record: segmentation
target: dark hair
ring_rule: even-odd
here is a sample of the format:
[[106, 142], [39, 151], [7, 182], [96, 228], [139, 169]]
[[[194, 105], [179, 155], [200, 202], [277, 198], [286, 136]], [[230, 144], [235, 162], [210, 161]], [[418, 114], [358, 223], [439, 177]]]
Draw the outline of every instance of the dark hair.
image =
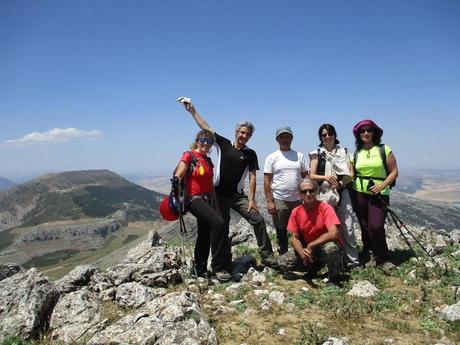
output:
[[[372, 136], [372, 141], [375, 147], [381, 143], [381, 137], [382, 135], [380, 131], [373, 127], [375, 129]], [[361, 150], [364, 144], [361, 139], [361, 138], [358, 131], [358, 134], [355, 141], [355, 146], [357, 151]]]
[[334, 145], [335, 143], [335, 145], [339, 144], [339, 140], [337, 138], [337, 134], [334, 126], [326, 123], [326, 124], [321, 125], [318, 131], [318, 135], [320, 142], [318, 146], [320, 147], [323, 145], [322, 140], [322, 132], [325, 128], [326, 129], [328, 133], [334, 135], [335, 137]]
[[202, 129], [204, 130], [200, 130], [196, 135], [195, 141], [192, 143], [190, 147], [192, 150], [197, 148], [197, 142], [200, 138], [204, 137], [207, 138], [211, 138], [214, 140], [215, 140], [215, 136], [213, 132], [207, 129]]

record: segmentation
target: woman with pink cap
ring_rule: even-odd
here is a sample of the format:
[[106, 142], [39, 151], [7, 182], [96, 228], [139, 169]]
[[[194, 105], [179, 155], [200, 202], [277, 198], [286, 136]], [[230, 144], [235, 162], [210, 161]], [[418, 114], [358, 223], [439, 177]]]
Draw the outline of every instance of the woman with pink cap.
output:
[[376, 263], [384, 269], [390, 269], [395, 267], [389, 260], [389, 252], [386, 240], [384, 224], [386, 216], [386, 205], [389, 205], [389, 200], [390, 188], [394, 183], [398, 175], [398, 171], [396, 159], [392, 151], [389, 146], [381, 144], [381, 138], [384, 131], [371, 120], [367, 119], [359, 122], [354, 126], [353, 131], [356, 140], [355, 142], [356, 148], [353, 165], [355, 178], [352, 185], [354, 190], [353, 197], [355, 211], [360, 223], [362, 232], [363, 252], [367, 254], [370, 250], [375, 257]]

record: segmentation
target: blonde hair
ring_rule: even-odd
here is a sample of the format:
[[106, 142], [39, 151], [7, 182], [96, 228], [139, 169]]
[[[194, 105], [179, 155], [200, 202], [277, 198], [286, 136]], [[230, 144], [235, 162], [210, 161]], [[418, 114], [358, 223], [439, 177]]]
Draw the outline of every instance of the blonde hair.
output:
[[210, 138], [214, 140], [215, 140], [215, 136], [213, 132], [207, 129], [202, 129], [204, 130], [200, 130], [196, 135], [195, 141], [190, 145], [190, 149], [193, 150], [194, 150], [198, 147], [197, 143], [200, 138]]

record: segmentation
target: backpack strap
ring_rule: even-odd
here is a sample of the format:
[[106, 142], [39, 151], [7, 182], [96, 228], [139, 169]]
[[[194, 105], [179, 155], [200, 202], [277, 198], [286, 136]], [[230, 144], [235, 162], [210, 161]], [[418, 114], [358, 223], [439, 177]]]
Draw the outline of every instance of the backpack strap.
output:
[[380, 157], [382, 160], [383, 165], [387, 176], [389, 175], [389, 171], [387, 165], [386, 158], [385, 145], [383, 144], [379, 144], [379, 151]]
[[189, 154], [191, 158], [191, 161], [188, 167], [187, 173], [186, 175], [187, 177], [191, 176], [197, 164], [197, 159], [195, 155], [192, 150], [186, 152], [190, 153]]

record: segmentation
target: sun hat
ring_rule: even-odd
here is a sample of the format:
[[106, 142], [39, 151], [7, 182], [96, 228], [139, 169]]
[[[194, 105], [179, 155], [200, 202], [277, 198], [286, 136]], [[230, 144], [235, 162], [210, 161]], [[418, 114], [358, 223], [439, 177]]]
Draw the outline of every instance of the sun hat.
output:
[[374, 128], [376, 131], [376, 135], [377, 137], [381, 137], [383, 134], [383, 129], [380, 128], [376, 123], [369, 119], [365, 119], [358, 122], [353, 128], [353, 133], [356, 139], [357, 138], [358, 138], [360, 128], [366, 126]]
[[293, 136], [293, 133], [290, 127], [286, 126], [287, 127], [282, 127], [277, 129], [276, 132], [276, 138], [282, 134], [285, 133], [291, 134], [289, 135]]

